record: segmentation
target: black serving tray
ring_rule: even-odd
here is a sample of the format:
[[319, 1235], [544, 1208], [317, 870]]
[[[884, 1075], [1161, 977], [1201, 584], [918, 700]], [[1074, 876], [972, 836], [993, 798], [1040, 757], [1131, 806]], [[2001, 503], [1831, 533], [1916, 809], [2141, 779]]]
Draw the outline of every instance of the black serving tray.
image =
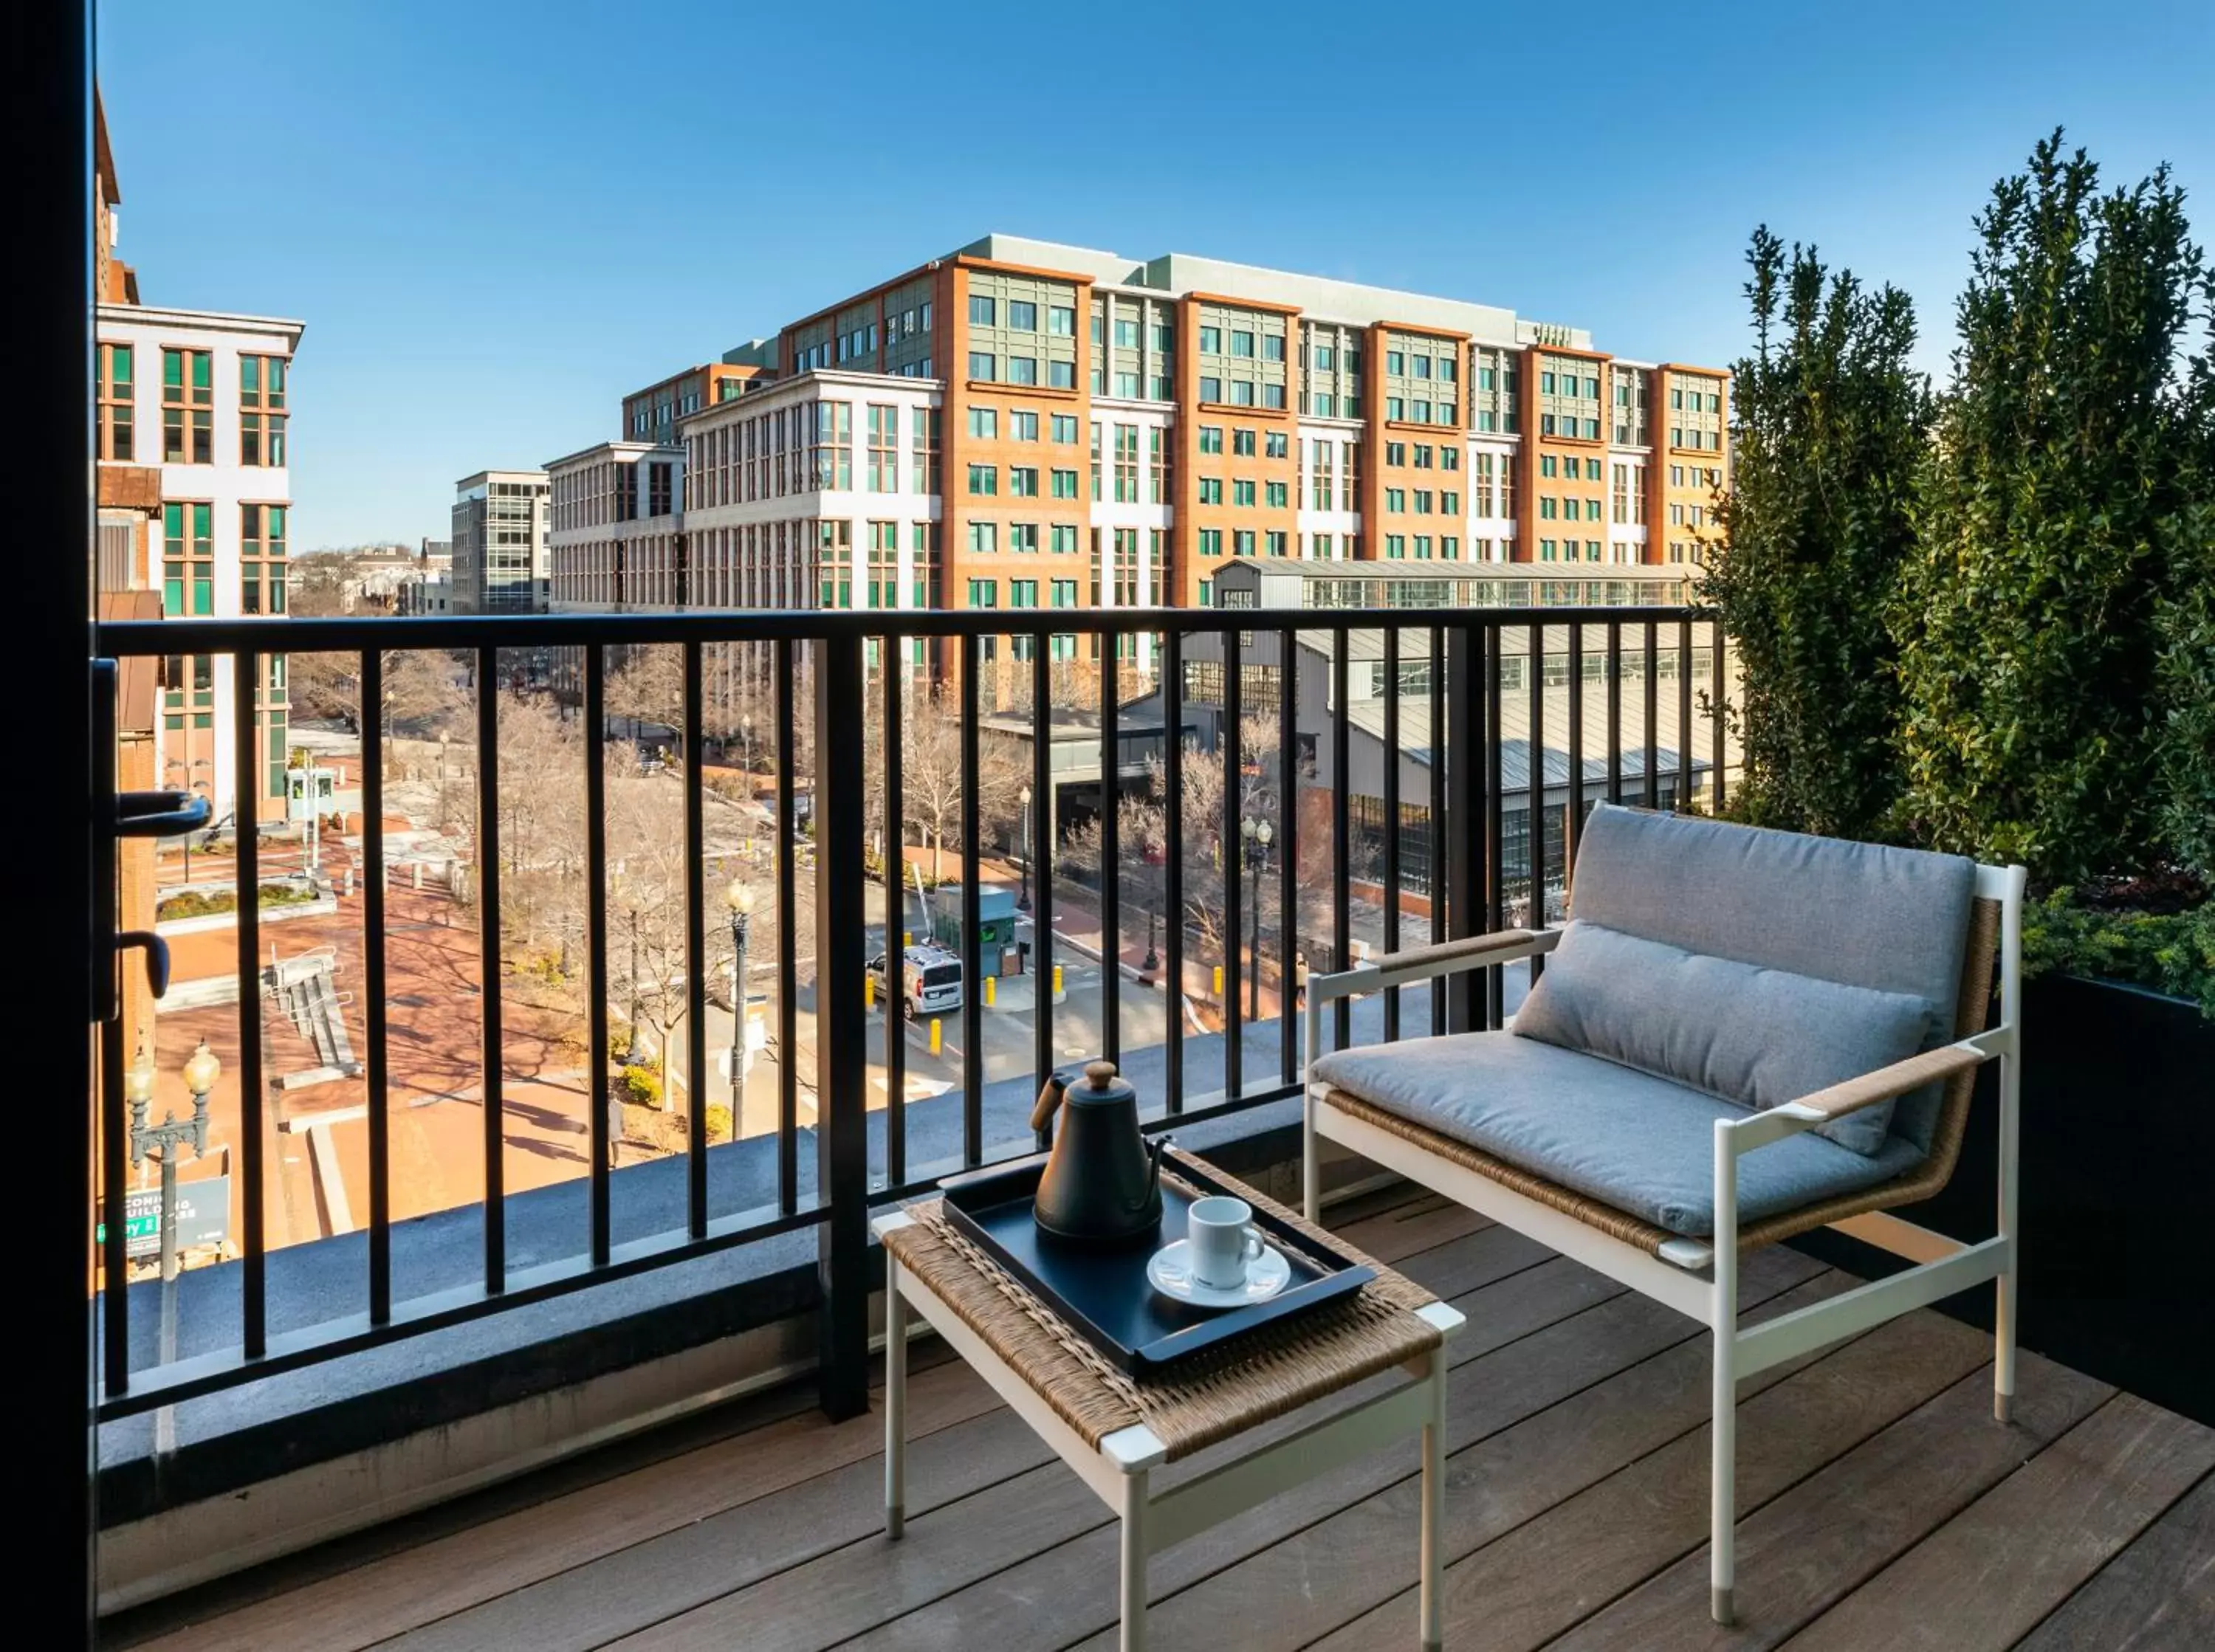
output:
[[1247, 1190], [1186, 1165], [1164, 1166], [1162, 1223], [1156, 1237], [1111, 1245], [1077, 1243], [1042, 1234], [1033, 1220], [1035, 1195], [1048, 1155], [1039, 1155], [941, 1182], [948, 1220], [1120, 1369], [1135, 1376], [1151, 1374], [1259, 1326], [1301, 1313], [1350, 1294], [1375, 1276], [1375, 1271], [1317, 1243], [1261, 1207], [1255, 1207], [1254, 1222], [1291, 1263], [1293, 1281], [1267, 1301], [1226, 1309], [1203, 1309], [1178, 1302], [1156, 1290], [1146, 1277], [1147, 1263], [1159, 1249], [1185, 1236], [1190, 1197], [1168, 1183], [1170, 1173], [1207, 1193], [1243, 1197]]

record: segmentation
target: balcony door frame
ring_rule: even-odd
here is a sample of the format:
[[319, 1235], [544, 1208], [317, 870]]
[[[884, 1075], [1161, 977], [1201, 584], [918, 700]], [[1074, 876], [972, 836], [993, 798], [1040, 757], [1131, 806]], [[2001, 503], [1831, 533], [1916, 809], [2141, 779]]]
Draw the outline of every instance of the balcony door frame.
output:
[[11, 626], [1, 655], [10, 701], [30, 715], [18, 723], [7, 926], [18, 950], [8, 1021], [24, 1061], [7, 1104], [18, 1153], [10, 1224], [18, 1237], [10, 1301], [30, 1310], [12, 1326], [13, 1449], [28, 1473], [10, 1557], [30, 1597], [16, 1604], [25, 1619], [95, 1644], [95, 1462], [93, 1430], [91, 976], [95, 909], [91, 836], [93, 537], [92, 332], [92, 15], [89, 0], [20, 0], [3, 25], [12, 71], [4, 107], [10, 152], [26, 159], [18, 174], [19, 290], [28, 295], [13, 343], [27, 369], [11, 404]]

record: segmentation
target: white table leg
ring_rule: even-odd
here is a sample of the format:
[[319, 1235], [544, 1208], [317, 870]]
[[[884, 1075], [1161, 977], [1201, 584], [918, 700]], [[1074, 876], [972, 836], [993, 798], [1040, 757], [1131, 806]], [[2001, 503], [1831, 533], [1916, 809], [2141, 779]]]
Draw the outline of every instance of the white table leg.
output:
[[886, 1423], [885, 1481], [886, 1528], [888, 1538], [896, 1540], [903, 1535], [905, 1514], [905, 1420], [907, 1357], [907, 1308], [900, 1290], [899, 1264], [887, 1248], [885, 1256], [886, 1278]]
[[1149, 1473], [1143, 1469], [1127, 1474], [1124, 1481], [1120, 1520], [1120, 1652], [1144, 1652], [1147, 1594]]
[[1439, 1652], [1442, 1646], [1442, 1555], [1445, 1478], [1444, 1448], [1447, 1356], [1443, 1344], [1430, 1354], [1427, 1377], [1429, 1410], [1421, 1431], [1422, 1469], [1422, 1498], [1420, 1547], [1420, 1643], [1424, 1652]]

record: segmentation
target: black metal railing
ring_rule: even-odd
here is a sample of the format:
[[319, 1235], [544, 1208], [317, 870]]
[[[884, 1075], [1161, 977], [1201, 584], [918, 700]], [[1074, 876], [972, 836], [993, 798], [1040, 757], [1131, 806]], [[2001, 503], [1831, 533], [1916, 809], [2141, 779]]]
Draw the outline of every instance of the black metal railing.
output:
[[[477, 911], [483, 1184], [481, 1263], [469, 1284], [411, 1296], [396, 1293], [383, 764], [364, 752], [361, 866], [369, 1199], [364, 1312], [271, 1331], [260, 916], [254, 899], [237, 902], [241, 1224], [236, 1344], [134, 1369], [124, 1222], [111, 1220], [103, 1245], [100, 1416], [127, 1416], [522, 1305], [801, 1230], [817, 1233], [824, 1404], [841, 1415], [864, 1404], [868, 1208], [1029, 1144], [992, 1133], [979, 976], [983, 645], [1001, 639], [1029, 664], [1034, 1089], [1056, 1064], [1056, 807], [1049, 658], [1057, 638], [1097, 639], [1101, 1054], [1124, 1060], [1123, 886], [1132, 853], [1117, 817], [1121, 730], [1143, 697], [1155, 699], [1162, 721], [1160, 858], [1147, 901], [1163, 918], [1158, 1129], [1297, 1094], [1299, 968], [1346, 968], [1357, 951], [1355, 885], [1374, 885], [1381, 949], [1402, 945], [1409, 914], [1402, 805], [1428, 807], [1424, 890], [1433, 938], [1549, 920], [1560, 901], [1548, 867], [1568, 863], [1591, 803], [1721, 804], [1728, 766], [1714, 707], [1724, 698], [1727, 649], [1713, 617], [1683, 607], [1553, 609], [782, 612], [131, 622], [101, 627], [101, 652], [120, 657], [229, 654], [235, 663], [237, 774], [257, 774], [256, 691], [264, 656], [335, 652], [357, 656], [365, 747], [374, 749], [387, 653], [436, 649], [474, 660], [478, 774], [471, 882]], [[589, 1164], [584, 1244], [574, 1257], [518, 1264], [506, 1241], [499, 720], [503, 650], [561, 650], [576, 660], [583, 737]], [[683, 1222], [623, 1240], [614, 1230], [611, 1123], [598, 1084], [611, 1069], [607, 709], [611, 653], [656, 644], [681, 652], [687, 1042]], [[710, 1209], [704, 1000], [709, 977], [703, 799], [703, 648], [739, 643], [760, 649], [773, 687], [777, 1073], [773, 1200], [718, 1215]], [[910, 1054], [900, 1013], [904, 743], [923, 694], [939, 686], [959, 715], [960, 929], [966, 960], [957, 1153], [916, 1163], [905, 1096]], [[815, 1122], [801, 1125], [796, 944], [803, 852], [795, 841], [798, 682], [812, 683]], [[1248, 770], [1247, 677], [1274, 670], [1276, 933], [1261, 933], [1262, 878], [1233, 806]], [[872, 1170], [864, 878], [873, 805], [887, 841], [880, 1169]], [[1207, 853], [1221, 899], [1213, 942], [1221, 1033], [1193, 1031], [1181, 1012], [1199, 935], [1187, 921], [1189, 849]], [[1498, 1027], [1508, 1008], [1501, 968], [1454, 977], [1427, 998], [1428, 1031]], [[109, 1213], [123, 1211], [127, 1186], [121, 1073], [106, 1063], [97, 1177]], [[1194, 844], [1183, 799], [1202, 754], [1224, 776], [1215, 844]], [[1363, 772], [1374, 769], [1383, 836], [1380, 865], [1358, 866], [1348, 804]], [[1335, 1039], [1402, 1035], [1402, 993], [1374, 1007], [1336, 1006]], [[1382, 707], [1357, 694], [1353, 653], [1379, 633]], [[257, 890], [260, 838], [236, 839], [237, 890]], [[882, 729], [874, 791], [862, 737], [873, 703]], [[1277, 1028], [1255, 1025], [1262, 982], [1274, 976]], [[1401, 692], [1411, 646], [1429, 668], [1419, 692]], [[734, 1063], [748, 1006], [733, 960]], [[1664, 677], [1676, 682], [1673, 732], [1662, 721]], [[1605, 696], [1588, 732], [1587, 677]], [[1519, 814], [1519, 854], [1503, 827]]]

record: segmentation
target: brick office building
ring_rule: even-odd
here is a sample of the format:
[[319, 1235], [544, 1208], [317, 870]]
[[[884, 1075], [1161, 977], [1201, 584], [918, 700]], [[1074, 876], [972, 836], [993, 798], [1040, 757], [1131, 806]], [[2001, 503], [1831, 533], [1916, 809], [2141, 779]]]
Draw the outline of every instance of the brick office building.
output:
[[549, 466], [603, 474], [643, 462], [681, 469], [680, 493], [647, 534], [555, 532], [555, 604], [1029, 608], [1206, 603], [1214, 570], [1233, 557], [1657, 565], [1695, 563], [1717, 492], [1727, 486], [1727, 376], [1720, 370], [1610, 356], [1581, 330], [1528, 321], [1500, 308], [1173, 254], [1144, 260], [996, 235], [847, 298], [730, 354], [727, 376], [698, 368], [625, 400], [626, 439]]

